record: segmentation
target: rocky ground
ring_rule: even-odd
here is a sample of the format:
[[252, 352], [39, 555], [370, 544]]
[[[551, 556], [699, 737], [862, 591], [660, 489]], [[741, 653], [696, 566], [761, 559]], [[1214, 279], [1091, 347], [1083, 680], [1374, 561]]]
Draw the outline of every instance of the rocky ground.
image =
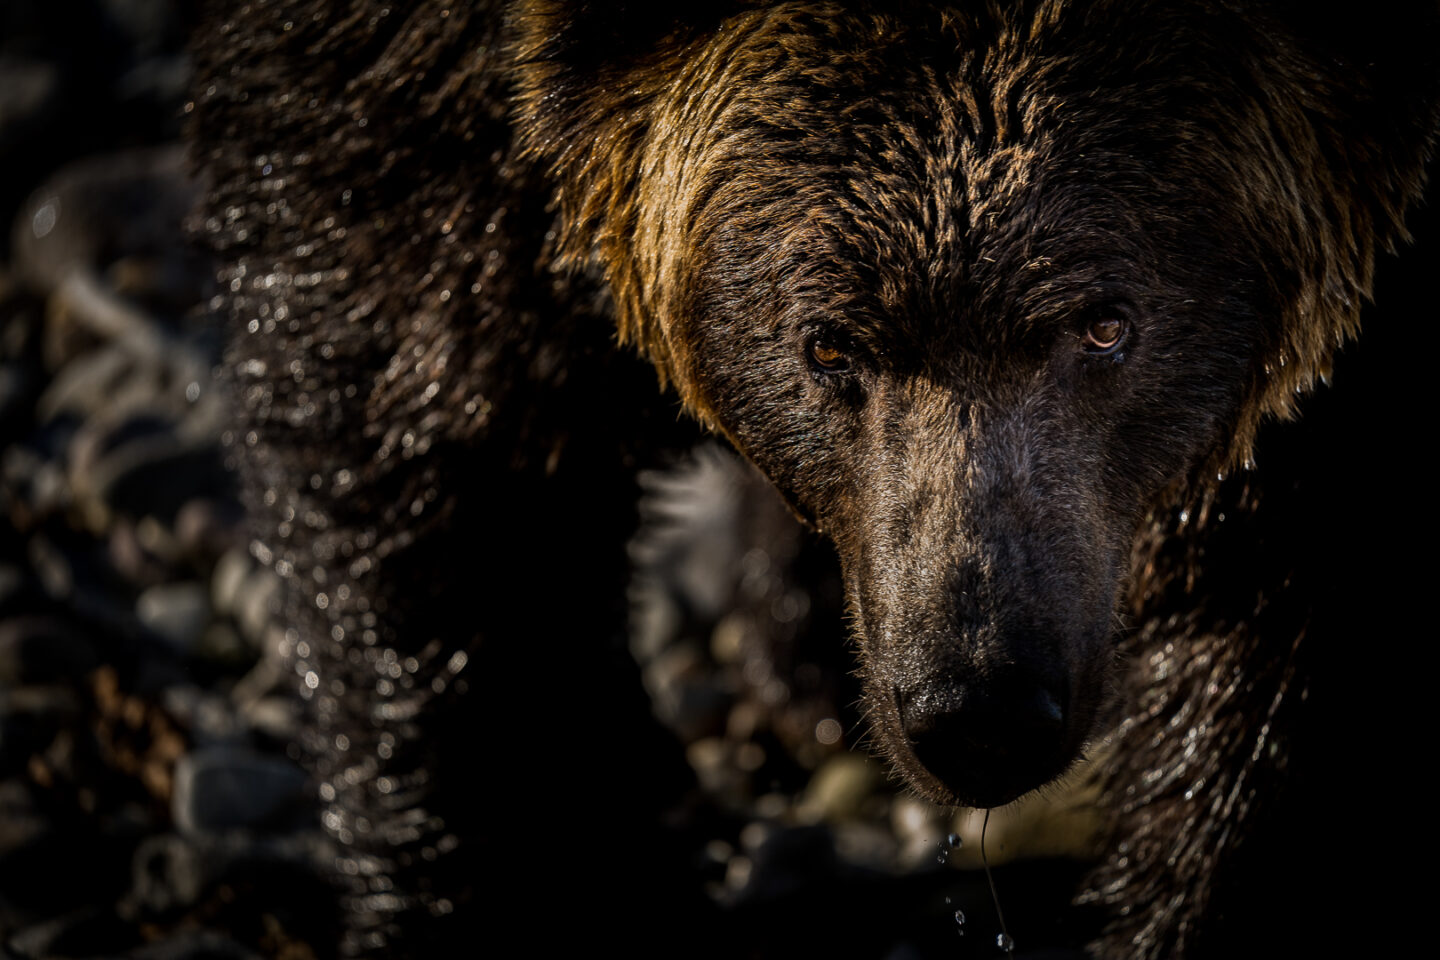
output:
[[[0, 378], [0, 960], [51, 957], [329, 957], [338, 927], [324, 873], [331, 858], [293, 742], [302, 719], [270, 614], [276, 581], [250, 558], [226, 450], [227, 404], [218, 379], [219, 338], [206, 313], [213, 272], [187, 242], [184, 223], [197, 194], [178, 144], [186, 96], [183, 5], [156, 0], [98, 0], [60, 4], [13, 0], [0, 6]], [[995, 956], [998, 925], [977, 861], [978, 822], [899, 794], [863, 750], [833, 562], [746, 467], [714, 447], [671, 472], [650, 477], [646, 528], [636, 542], [634, 649], [657, 713], [685, 744], [717, 826], [696, 877], [737, 922], [801, 949], [880, 957]], [[1001, 870], [1002, 901], [1019, 945], [1060, 940], [1054, 908], [1076, 868], [1045, 862]], [[1025, 807], [989, 827], [993, 860], [1079, 850], [1090, 827], [1082, 798], [1061, 799], [1043, 828]]]

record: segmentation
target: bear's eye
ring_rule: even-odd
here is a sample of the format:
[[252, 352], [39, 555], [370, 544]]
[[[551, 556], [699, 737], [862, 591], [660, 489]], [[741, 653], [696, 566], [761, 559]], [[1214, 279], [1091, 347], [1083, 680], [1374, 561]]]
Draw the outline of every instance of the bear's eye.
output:
[[813, 367], [819, 371], [827, 373], [834, 373], [842, 371], [849, 367], [849, 358], [843, 350], [832, 342], [818, 337], [809, 342], [807, 349], [808, 358]]
[[1087, 352], [1095, 356], [1110, 356], [1117, 352], [1126, 340], [1129, 328], [1127, 323], [1123, 318], [1116, 316], [1103, 316], [1091, 322], [1084, 336], [1084, 345]]

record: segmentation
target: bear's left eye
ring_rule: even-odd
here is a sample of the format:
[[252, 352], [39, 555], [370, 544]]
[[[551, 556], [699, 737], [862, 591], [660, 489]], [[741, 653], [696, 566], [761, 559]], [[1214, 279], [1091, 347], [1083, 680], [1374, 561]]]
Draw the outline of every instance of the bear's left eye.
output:
[[834, 343], [826, 339], [816, 337], [807, 344], [807, 356], [811, 364], [816, 370], [826, 373], [835, 373], [848, 369], [849, 365], [849, 358], [845, 351]]
[[1085, 350], [1093, 356], [1110, 356], [1115, 354], [1123, 345], [1128, 336], [1129, 325], [1123, 317], [1110, 315], [1097, 318], [1090, 323], [1083, 338]]

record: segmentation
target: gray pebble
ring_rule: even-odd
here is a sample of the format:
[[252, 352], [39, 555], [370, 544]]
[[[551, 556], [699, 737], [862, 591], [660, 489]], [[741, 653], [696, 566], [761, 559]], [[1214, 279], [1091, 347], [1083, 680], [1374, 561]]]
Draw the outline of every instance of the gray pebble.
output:
[[287, 742], [294, 740], [299, 736], [302, 711], [298, 702], [292, 696], [266, 696], [253, 701], [241, 709], [241, 717], [249, 727], [274, 739]]
[[235, 616], [246, 639], [264, 649], [265, 634], [273, 615], [274, 606], [278, 599], [281, 585], [279, 577], [268, 569], [257, 568], [247, 576], [239, 589], [234, 601]]
[[71, 598], [74, 592], [74, 571], [67, 556], [47, 538], [38, 534], [31, 537], [28, 545], [31, 568], [39, 579], [46, 593], [53, 598], [65, 600]]
[[163, 558], [157, 556], [147, 548], [134, 523], [122, 518], [110, 525], [107, 556], [117, 573], [132, 584], [143, 585], [153, 584], [165, 579], [168, 570]]
[[137, 848], [133, 861], [133, 884], [130, 895], [131, 901], [143, 909], [161, 913], [175, 908], [192, 906], [200, 896], [208, 879], [205, 858], [190, 840], [174, 833], [147, 837]]
[[6, 487], [14, 491], [19, 502], [11, 505], [12, 514], [22, 512], [28, 516], [28, 522], [47, 517], [63, 510], [69, 500], [68, 486], [63, 473], [56, 463], [44, 457], [31, 447], [15, 444], [4, 450], [0, 457], [0, 468]]
[[235, 829], [259, 829], [280, 823], [304, 805], [306, 776], [299, 768], [287, 761], [236, 746], [213, 746], [185, 755], [176, 766], [172, 808], [173, 817], [182, 832], [193, 835], [222, 832]]
[[197, 496], [185, 502], [175, 515], [174, 536], [182, 553], [193, 558], [207, 559], [217, 556], [238, 539], [237, 532], [241, 526], [241, 512], [238, 505], [228, 505], [209, 496]]
[[254, 565], [252, 560], [244, 549], [238, 546], [226, 551], [217, 561], [211, 580], [211, 600], [215, 611], [218, 615], [227, 616], [234, 614], [241, 595], [242, 588]]
[[161, 695], [164, 708], [181, 726], [195, 743], [203, 747], [239, 743], [243, 738], [242, 727], [227, 698], [194, 685], [186, 683], [168, 686]]
[[116, 388], [133, 367], [134, 359], [120, 347], [107, 346], [81, 354], [65, 363], [43, 392], [37, 404], [37, 414], [41, 422], [52, 420], [67, 412], [83, 417], [107, 412], [112, 415], [116, 412], [110, 404]]
[[238, 666], [252, 662], [255, 658], [255, 651], [240, 635], [232, 624], [222, 621], [210, 623], [202, 633], [200, 640], [192, 650], [193, 656], [217, 667]]
[[142, 254], [174, 248], [177, 231], [196, 199], [196, 188], [190, 180], [182, 146], [163, 147], [114, 152], [77, 161], [60, 170], [35, 192], [22, 209], [12, 240], [12, 254], [18, 273], [31, 284], [41, 289], [57, 289], [69, 278], [101, 267], [111, 250]]
[[201, 584], [194, 581], [153, 586], [141, 593], [136, 602], [136, 613], [142, 624], [180, 651], [187, 651], [198, 641], [212, 617], [208, 592]]

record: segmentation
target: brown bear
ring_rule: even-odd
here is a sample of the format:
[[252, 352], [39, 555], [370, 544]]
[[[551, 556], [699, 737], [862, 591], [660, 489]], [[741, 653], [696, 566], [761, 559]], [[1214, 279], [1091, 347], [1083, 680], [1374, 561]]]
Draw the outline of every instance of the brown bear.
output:
[[[206, 228], [221, 256], [241, 424], [235, 434], [258, 531], [254, 552], [287, 578], [286, 641], [315, 717], [309, 746], [353, 924], [343, 952], [418, 952], [516, 926], [549, 900], [566, 943], [624, 931], [630, 950], [666, 952], [658, 931], [707, 909], [673, 881], [688, 868], [654, 821], [688, 786], [688, 770], [636, 701], [623, 647], [624, 542], [633, 524], [637, 467], [692, 439], [649, 367], [702, 425], [729, 440], [838, 548], [875, 743], [915, 790], [940, 803], [998, 807], [1054, 781], [1111, 737], [1109, 857], [1078, 896], [1112, 915], [1094, 951], [1110, 957], [1218, 955], [1334, 937], [1336, 920], [1295, 932], [1317, 894], [1306, 836], [1319, 819], [1285, 805], [1323, 781], [1323, 764], [1293, 731], [1328, 737], [1352, 702], [1327, 700], [1319, 679], [1367, 604], [1343, 588], [1370, 582], [1325, 547], [1373, 546], [1311, 477], [1327, 466], [1276, 442], [1271, 480], [1261, 425], [1289, 417], [1357, 328], [1379, 253], [1405, 238], [1404, 216], [1420, 197], [1440, 100], [1440, 14], [1431, 3], [1343, 20], [1288, 2], [767, 3], [353, 2], [278, 0], [215, 13], [201, 42], [193, 131], [214, 188]], [[622, 887], [559, 873], [577, 814], [640, 866]]]

